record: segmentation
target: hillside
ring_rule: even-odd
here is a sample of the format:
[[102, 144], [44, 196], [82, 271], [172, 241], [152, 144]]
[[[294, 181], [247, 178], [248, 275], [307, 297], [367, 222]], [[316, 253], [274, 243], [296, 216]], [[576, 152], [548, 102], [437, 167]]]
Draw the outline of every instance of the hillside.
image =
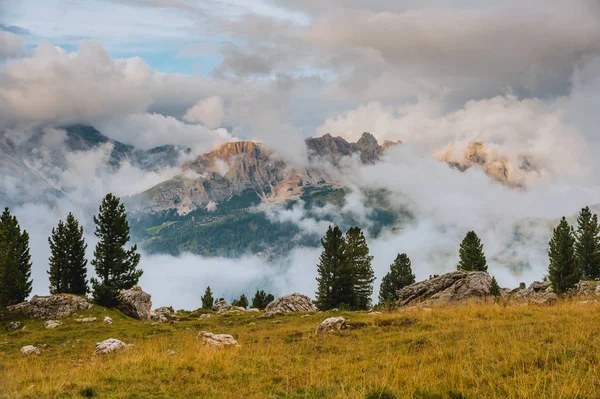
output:
[[[64, 319], [64, 324], [53, 330], [43, 329], [43, 321], [24, 320], [25, 329], [7, 333], [7, 322], [0, 323], [0, 398], [69, 398], [86, 397], [109, 398], [352, 398], [471, 398], [494, 397], [523, 398], [596, 398], [599, 382], [596, 370], [599, 355], [597, 341], [600, 319], [589, 316], [600, 312], [600, 303], [581, 304], [567, 300], [552, 307], [482, 305], [388, 312], [378, 316], [357, 312], [320, 312], [304, 318], [302, 314], [290, 314], [272, 319], [259, 319], [250, 313], [219, 315], [198, 319], [199, 313], [180, 313], [177, 321], [157, 325], [127, 318], [117, 311], [96, 307], [72, 317], [99, 317], [99, 322], [87, 324], [76, 323], [73, 318]], [[203, 345], [195, 336], [201, 331], [233, 334], [240, 347], [220, 350]], [[315, 328], [324, 318], [341, 315], [349, 322], [351, 329], [323, 336], [315, 335]], [[108, 355], [94, 355], [94, 343], [114, 337], [134, 346]], [[40, 346], [41, 355], [24, 357], [19, 354], [20, 347], [32, 344]], [[105, 314], [113, 318], [112, 326], [101, 322]]]

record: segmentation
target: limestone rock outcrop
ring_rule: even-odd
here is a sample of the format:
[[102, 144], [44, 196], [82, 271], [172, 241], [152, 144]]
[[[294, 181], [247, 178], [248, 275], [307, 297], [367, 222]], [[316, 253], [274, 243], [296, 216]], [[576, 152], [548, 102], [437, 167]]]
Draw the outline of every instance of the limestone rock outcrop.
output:
[[226, 347], [238, 346], [238, 343], [231, 334], [214, 334], [206, 331], [202, 331], [198, 334], [197, 338], [202, 340], [205, 343], [209, 345], [220, 349]]
[[533, 281], [528, 288], [516, 290], [513, 295], [513, 299], [518, 302], [522, 302], [540, 305], [551, 305], [556, 303], [558, 299], [557, 295], [553, 291], [549, 281], [539, 282], [541, 281]]
[[10, 322], [7, 328], [9, 332], [15, 331], [19, 329], [22, 325], [21, 323], [17, 321], [12, 321], [14, 322]]
[[39, 349], [39, 348], [36, 347], [31, 345], [28, 345], [21, 348], [20, 352], [23, 356], [38, 355], [41, 353]]
[[310, 297], [297, 293], [283, 296], [269, 303], [265, 309], [265, 314], [261, 317], [266, 318], [274, 317], [274, 315], [292, 312], [314, 312], [318, 310], [312, 301]]
[[95, 344], [95, 350], [96, 354], [108, 354], [120, 349], [127, 348], [128, 345], [117, 339], [111, 338], [101, 342]]
[[341, 330], [348, 328], [347, 327], [344, 317], [331, 317], [324, 320], [317, 328], [315, 332], [317, 334], [321, 334], [333, 332]]
[[93, 305], [84, 298], [79, 296], [68, 294], [57, 294], [48, 296], [33, 296], [30, 301], [8, 307], [7, 313], [29, 319], [40, 319], [44, 320], [51, 319], [58, 319], [70, 316], [76, 312], [90, 309]]
[[224, 300], [219, 300], [213, 305], [212, 310], [216, 312], [220, 312], [229, 308], [229, 304]]
[[44, 328], [47, 329], [54, 329], [58, 327], [63, 324], [62, 322], [54, 320], [49, 320], [44, 323]]
[[140, 286], [134, 286], [133, 288], [126, 290], [122, 290], [120, 293], [122, 298], [121, 302], [117, 308], [126, 315], [139, 320], [150, 320], [152, 306], [151, 295], [143, 291]]
[[491, 285], [492, 279], [488, 273], [484, 272], [474, 272], [454, 271], [423, 281], [405, 287], [398, 291], [398, 306], [407, 306], [416, 305], [429, 307], [439, 305], [444, 305], [461, 304], [474, 301], [478, 302], [485, 301], [493, 301], [494, 299], [491, 293]]

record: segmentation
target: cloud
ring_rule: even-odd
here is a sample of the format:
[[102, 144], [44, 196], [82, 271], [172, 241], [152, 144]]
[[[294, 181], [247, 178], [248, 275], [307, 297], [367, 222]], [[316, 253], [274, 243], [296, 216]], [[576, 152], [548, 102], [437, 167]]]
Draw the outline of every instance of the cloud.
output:
[[22, 39], [18, 36], [10, 33], [4, 30], [0, 30], [0, 60], [2, 60], [19, 56], [25, 53], [24, 43]]
[[213, 96], [202, 100], [197, 103], [185, 113], [184, 118], [187, 121], [193, 123], [201, 123], [209, 129], [215, 129], [221, 126], [225, 112], [223, 99], [218, 96]]
[[[565, 122], [565, 109], [536, 99], [520, 100], [513, 95], [509, 94], [488, 99], [468, 101], [462, 109], [446, 113], [443, 98], [430, 99], [426, 97], [413, 105], [400, 107], [386, 106], [379, 102], [372, 102], [328, 120], [316, 130], [321, 135], [327, 133], [357, 140], [359, 132], [369, 131], [379, 140], [399, 140], [432, 152], [446, 149], [437, 157], [460, 163], [464, 153], [474, 141], [483, 143], [489, 155], [489, 162], [505, 160], [510, 168], [515, 183], [530, 186], [542, 180], [560, 176], [581, 177], [591, 172], [588, 167], [591, 154], [588, 150], [586, 141], [579, 131]], [[519, 167], [526, 161], [528, 167]]]

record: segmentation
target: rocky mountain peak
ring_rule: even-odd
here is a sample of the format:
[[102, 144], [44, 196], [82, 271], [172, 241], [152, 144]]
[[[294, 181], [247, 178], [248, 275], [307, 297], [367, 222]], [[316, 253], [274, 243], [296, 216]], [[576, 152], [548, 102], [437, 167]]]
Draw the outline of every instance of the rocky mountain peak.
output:
[[384, 150], [379, 144], [376, 138], [370, 133], [364, 132], [359, 140], [355, 143], [349, 142], [341, 137], [333, 137], [328, 133], [322, 136], [313, 138], [307, 138], [305, 142], [310, 155], [324, 158], [336, 165], [340, 161], [341, 157], [352, 155], [358, 153], [362, 162], [366, 164], [371, 164], [376, 162], [380, 157]]

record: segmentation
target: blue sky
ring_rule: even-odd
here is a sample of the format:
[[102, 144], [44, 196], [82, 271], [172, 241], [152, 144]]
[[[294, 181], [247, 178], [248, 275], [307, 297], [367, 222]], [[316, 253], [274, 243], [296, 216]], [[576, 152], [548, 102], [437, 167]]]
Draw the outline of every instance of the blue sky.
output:
[[[37, 46], [39, 42], [45, 40], [70, 52], [76, 51], [83, 40], [99, 41], [113, 58], [141, 57], [154, 69], [160, 72], [207, 76], [223, 59], [218, 50], [219, 45], [230, 39], [219, 34], [210, 23], [211, 17], [236, 18], [240, 13], [255, 12], [277, 18], [290, 18], [301, 19], [298, 15], [269, 6], [262, 1], [227, 0], [210, 2], [200, 1], [189, 2], [183, 10], [176, 1], [94, 1], [72, 0], [39, 0], [7, 1], [0, 0], [0, 28], [23, 37], [28, 49]], [[157, 7], [156, 3], [170, 5]]]

